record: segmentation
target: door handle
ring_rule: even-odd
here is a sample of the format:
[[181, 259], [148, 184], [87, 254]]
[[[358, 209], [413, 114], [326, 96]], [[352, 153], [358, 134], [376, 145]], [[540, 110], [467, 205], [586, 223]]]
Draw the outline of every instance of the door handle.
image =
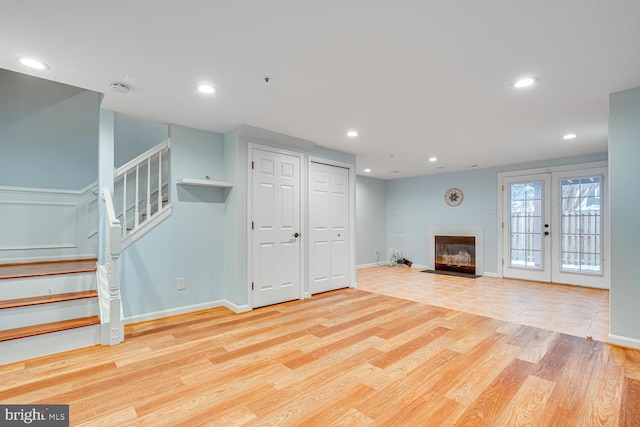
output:
[[294, 239], [295, 238], [297, 238], [301, 235], [297, 232], [293, 234]]

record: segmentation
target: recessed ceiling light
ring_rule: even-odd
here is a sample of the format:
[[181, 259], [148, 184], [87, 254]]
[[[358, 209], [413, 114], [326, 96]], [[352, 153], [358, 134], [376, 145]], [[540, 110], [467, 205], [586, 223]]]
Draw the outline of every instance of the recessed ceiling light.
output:
[[355, 130], [351, 130], [347, 132], [347, 136], [353, 138], [353, 137], [357, 137], [359, 133]]
[[365, 168], [364, 171], [366, 173], [370, 173], [371, 171], [371, 169], [369, 168]]
[[431, 162], [435, 162], [439, 159], [437, 157], [433, 156], [428, 159], [430, 163]]
[[527, 77], [529, 78], [524, 78], [517, 81], [512, 85], [516, 88], [524, 88], [532, 85], [537, 82], [535, 81], [538, 79], [531, 77]]
[[206, 84], [203, 84], [198, 86], [198, 90], [203, 93], [208, 94], [212, 94], [216, 91], [214, 87], [210, 85]]
[[566, 134], [561, 138], [565, 140], [570, 140], [576, 138], [577, 136], [576, 134], [570, 133], [568, 134]]
[[27, 67], [39, 70], [45, 70], [50, 68], [46, 63], [30, 58], [22, 58], [18, 61]]

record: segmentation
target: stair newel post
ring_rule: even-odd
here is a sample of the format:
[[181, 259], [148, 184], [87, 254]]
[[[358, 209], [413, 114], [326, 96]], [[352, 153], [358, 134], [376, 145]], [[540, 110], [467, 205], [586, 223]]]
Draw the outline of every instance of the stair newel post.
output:
[[118, 261], [120, 254], [121, 246], [120, 242], [121, 226], [119, 222], [111, 225], [114, 242], [110, 246], [108, 255], [110, 259], [108, 270], [109, 296], [109, 311], [110, 315], [109, 330], [109, 345], [114, 345], [124, 341], [124, 329], [123, 320], [121, 317], [121, 301], [119, 277], [119, 270]]
[[[102, 313], [105, 318], [101, 319], [102, 323], [102, 341], [103, 345], [114, 345], [124, 341], [124, 324], [123, 324], [118, 262], [122, 248], [122, 226], [120, 221], [116, 217], [111, 193], [109, 189], [105, 188], [102, 196], [106, 205], [107, 219], [106, 224], [107, 228], [106, 233], [105, 261], [106, 291], [99, 297], [104, 299], [104, 303], [106, 311]], [[99, 294], [103, 285], [99, 282]], [[99, 302], [102, 306], [103, 301]]]
[[147, 161], [147, 190], [146, 203], [146, 216], [145, 220], [149, 220], [151, 215], [151, 157], [149, 157]]
[[158, 154], [158, 181], [157, 208], [157, 212], [159, 212], [162, 208], [162, 152], [161, 150]]
[[134, 215], [135, 213], [134, 224], [134, 228], [137, 228], [139, 225], [139, 165], [140, 164], [136, 165], [135, 194], [135, 200], [134, 202], [135, 208]]

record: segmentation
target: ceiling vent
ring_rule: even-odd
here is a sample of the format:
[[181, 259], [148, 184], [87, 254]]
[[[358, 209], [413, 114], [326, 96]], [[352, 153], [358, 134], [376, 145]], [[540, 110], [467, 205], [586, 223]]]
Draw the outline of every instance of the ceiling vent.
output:
[[110, 84], [111, 89], [119, 93], [127, 93], [130, 91], [130, 87], [127, 85], [123, 83], [119, 82], [115, 82]]

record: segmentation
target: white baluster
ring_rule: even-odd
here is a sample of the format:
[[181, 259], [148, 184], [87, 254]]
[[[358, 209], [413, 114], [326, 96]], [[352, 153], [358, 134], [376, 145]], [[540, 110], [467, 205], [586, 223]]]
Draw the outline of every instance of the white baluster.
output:
[[149, 157], [147, 161], [147, 181], [146, 214], [146, 220], [149, 220], [151, 216], [151, 157]]
[[158, 194], [157, 196], [158, 202], [157, 212], [161, 211], [162, 209], [162, 152], [161, 150], [158, 154]]
[[122, 236], [125, 237], [127, 233], [127, 178], [127, 174], [126, 172], [123, 176], [123, 213], [122, 218], [123, 216]]
[[134, 229], [134, 230], [138, 228], [139, 224], [139, 169], [139, 163], [136, 167], [135, 191], [135, 202], [134, 200], [135, 208]]

